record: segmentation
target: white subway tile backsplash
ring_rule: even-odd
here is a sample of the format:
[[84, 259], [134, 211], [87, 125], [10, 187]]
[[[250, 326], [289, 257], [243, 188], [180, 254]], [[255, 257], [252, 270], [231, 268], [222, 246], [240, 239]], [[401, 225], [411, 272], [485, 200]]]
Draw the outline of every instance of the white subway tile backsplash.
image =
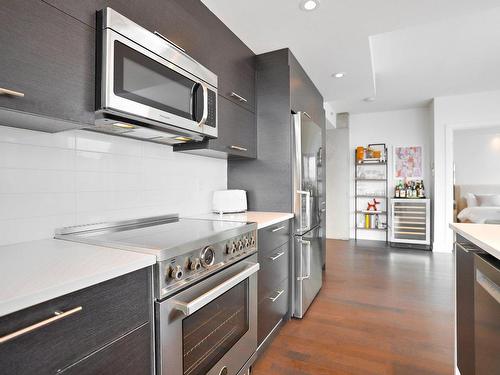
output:
[[0, 143], [0, 168], [42, 169], [59, 170], [73, 170], [75, 165], [74, 150], [21, 144], [9, 143]]
[[23, 129], [1, 126], [0, 137], [0, 142], [40, 146], [59, 148], [75, 149], [75, 132], [71, 131], [56, 133], [48, 133]]
[[0, 126], [0, 245], [52, 237], [55, 228], [63, 226], [175, 213], [186, 215], [209, 212], [211, 208], [211, 197], [214, 190], [225, 189], [227, 185], [227, 161], [173, 152], [172, 147], [85, 131], [74, 131], [52, 134]]

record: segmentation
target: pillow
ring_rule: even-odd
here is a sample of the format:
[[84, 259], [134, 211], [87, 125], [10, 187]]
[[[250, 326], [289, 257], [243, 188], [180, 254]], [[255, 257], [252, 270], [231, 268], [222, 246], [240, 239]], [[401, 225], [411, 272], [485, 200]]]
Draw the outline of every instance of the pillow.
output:
[[476, 207], [478, 204], [477, 199], [475, 195], [471, 193], [468, 193], [466, 197], [467, 207]]
[[488, 194], [486, 195], [476, 195], [477, 202], [479, 206], [484, 207], [500, 207], [500, 194], [492, 195], [494, 194]]

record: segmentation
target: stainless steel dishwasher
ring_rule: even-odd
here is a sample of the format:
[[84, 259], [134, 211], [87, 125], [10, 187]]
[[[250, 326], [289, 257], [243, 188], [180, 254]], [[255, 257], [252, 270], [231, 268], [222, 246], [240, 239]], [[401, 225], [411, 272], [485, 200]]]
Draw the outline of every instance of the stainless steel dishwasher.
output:
[[487, 375], [498, 374], [500, 370], [500, 264], [500, 260], [488, 254], [475, 254], [475, 283], [474, 287], [475, 301], [475, 309], [474, 314], [475, 318], [475, 363], [476, 375]]

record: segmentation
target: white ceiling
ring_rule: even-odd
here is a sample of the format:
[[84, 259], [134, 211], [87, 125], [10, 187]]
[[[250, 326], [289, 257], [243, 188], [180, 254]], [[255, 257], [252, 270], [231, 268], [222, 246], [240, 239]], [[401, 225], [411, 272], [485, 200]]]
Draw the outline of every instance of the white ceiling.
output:
[[[500, 89], [500, 4], [498, 0], [322, 0], [319, 8], [311, 13], [299, 10], [299, 0], [202, 0], [231, 30], [257, 54], [282, 48], [289, 47], [323, 95], [336, 111], [356, 113], [399, 109], [426, 105], [432, 97]], [[331, 78], [332, 72], [347, 72], [343, 79]], [[368, 103], [361, 99], [376, 95], [376, 102]]]

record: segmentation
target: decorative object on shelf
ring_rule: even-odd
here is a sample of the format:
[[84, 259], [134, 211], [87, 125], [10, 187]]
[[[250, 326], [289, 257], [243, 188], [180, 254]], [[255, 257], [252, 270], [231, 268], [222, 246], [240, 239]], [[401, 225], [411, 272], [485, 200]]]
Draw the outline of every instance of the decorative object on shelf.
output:
[[394, 179], [423, 179], [423, 146], [398, 146], [394, 148]]
[[378, 211], [377, 205], [380, 204], [380, 201], [377, 201], [374, 197], [373, 202], [368, 202], [367, 205], [367, 211], [372, 211], [370, 210], [377, 211]]
[[366, 148], [362, 146], [358, 146], [356, 149], [356, 163], [361, 164], [384, 164], [386, 161], [386, 151], [385, 144], [369, 144]]

